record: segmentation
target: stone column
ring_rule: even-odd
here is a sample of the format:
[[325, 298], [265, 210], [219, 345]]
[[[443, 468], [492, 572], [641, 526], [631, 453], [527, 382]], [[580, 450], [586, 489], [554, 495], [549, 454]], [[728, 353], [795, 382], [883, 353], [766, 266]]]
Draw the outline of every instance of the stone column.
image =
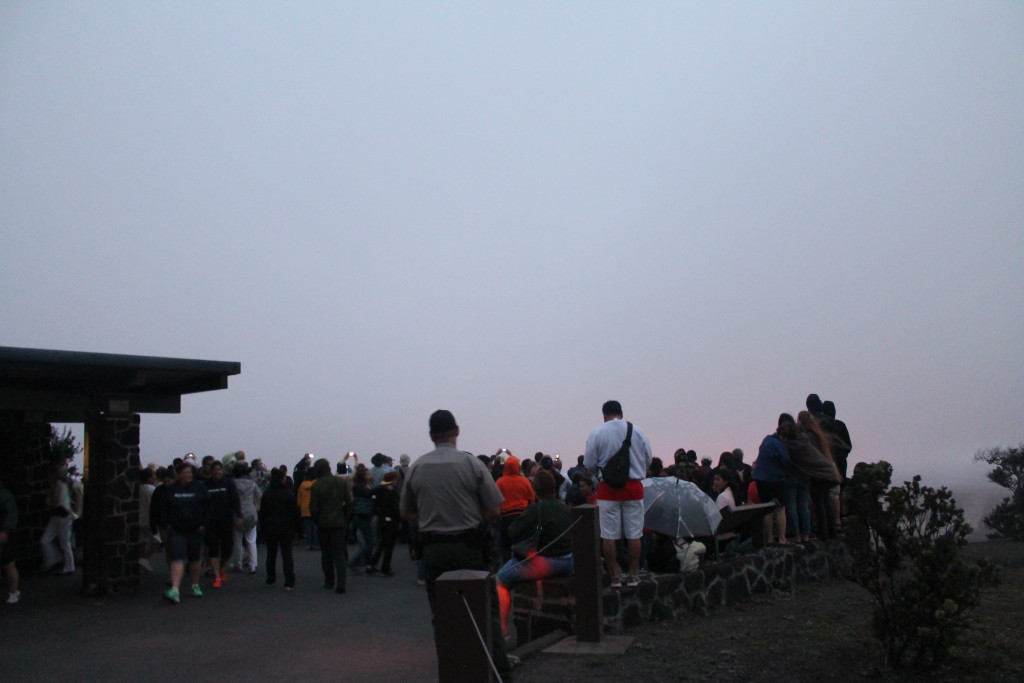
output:
[[46, 503], [47, 479], [51, 466], [50, 443], [50, 426], [37, 418], [31, 419], [25, 412], [2, 412], [0, 416], [0, 475], [6, 488], [14, 494], [19, 513], [19, 527], [9, 542], [14, 550], [16, 562], [22, 571], [39, 568], [41, 561], [39, 541], [49, 518], [48, 507]]
[[88, 595], [106, 595], [135, 589], [139, 583], [138, 551], [139, 529], [138, 499], [140, 415], [132, 413], [117, 414], [106, 413], [92, 416], [86, 423], [85, 442], [85, 489], [83, 523], [84, 546], [83, 569], [83, 592]]

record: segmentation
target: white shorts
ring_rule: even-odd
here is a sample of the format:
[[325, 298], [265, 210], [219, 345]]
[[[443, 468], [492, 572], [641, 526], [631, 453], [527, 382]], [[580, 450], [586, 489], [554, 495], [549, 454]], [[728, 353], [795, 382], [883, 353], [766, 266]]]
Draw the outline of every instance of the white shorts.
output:
[[619, 501], [598, 500], [600, 527], [600, 535], [602, 539], [616, 540], [621, 538], [632, 539], [641, 539], [643, 532], [644, 510], [644, 500]]

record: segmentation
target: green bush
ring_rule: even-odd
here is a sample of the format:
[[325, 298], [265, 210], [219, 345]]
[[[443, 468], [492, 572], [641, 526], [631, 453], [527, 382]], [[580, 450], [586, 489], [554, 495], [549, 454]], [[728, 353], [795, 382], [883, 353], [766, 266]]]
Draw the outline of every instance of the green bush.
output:
[[844, 493], [849, 514], [845, 539], [853, 559], [854, 580], [871, 592], [877, 604], [872, 618], [873, 631], [884, 647], [887, 661], [893, 666], [927, 669], [951, 655], [960, 632], [966, 627], [968, 613], [978, 602], [981, 588], [998, 580], [995, 568], [983, 563], [968, 563], [961, 557], [960, 550], [971, 530], [948, 488], [935, 489], [921, 485], [919, 475], [899, 487], [891, 487], [892, 467], [888, 462], [881, 462], [858, 466]]
[[975, 461], [980, 461], [994, 466], [987, 476], [993, 482], [1011, 491], [1011, 496], [1005, 498], [982, 520], [986, 526], [999, 534], [1018, 540], [1024, 540], [1024, 443], [1015, 448], [995, 448], [981, 451], [974, 456]]

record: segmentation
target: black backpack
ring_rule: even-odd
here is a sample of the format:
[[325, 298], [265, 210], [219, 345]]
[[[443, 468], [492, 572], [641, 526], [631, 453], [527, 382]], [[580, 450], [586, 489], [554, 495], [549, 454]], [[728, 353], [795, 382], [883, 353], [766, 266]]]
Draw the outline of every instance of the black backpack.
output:
[[621, 488], [625, 486], [629, 478], [630, 466], [630, 450], [632, 430], [632, 424], [627, 421], [627, 435], [621, 447], [609, 459], [601, 469], [602, 479], [605, 483], [614, 488]]

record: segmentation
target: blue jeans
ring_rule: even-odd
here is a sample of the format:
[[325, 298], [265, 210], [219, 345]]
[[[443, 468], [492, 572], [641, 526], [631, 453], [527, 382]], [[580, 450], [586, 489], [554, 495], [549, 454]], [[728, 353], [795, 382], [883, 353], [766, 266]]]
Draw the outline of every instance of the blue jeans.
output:
[[785, 499], [788, 531], [791, 535], [800, 536], [809, 535], [811, 531], [810, 510], [810, 487], [809, 480], [805, 477], [795, 477], [791, 476], [786, 479]]
[[305, 539], [307, 548], [316, 548], [320, 546], [320, 542], [318, 528], [311, 517], [303, 517], [304, 531]]
[[374, 546], [374, 539], [373, 520], [372, 516], [366, 515], [356, 515], [352, 518], [353, 532], [357, 538], [359, 545], [359, 553], [351, 560], [350, 565], [354, 567], [360, 565], [369, 563], [373, 554]]
[[548, 556], [534, 555], [524, 560], [510, 560], [497, 572], [497, 580], [507, 587], [519, 582], [549, 578], [567, 575], [573, 573], [573, 554], [561, 555], [563, 556]]

